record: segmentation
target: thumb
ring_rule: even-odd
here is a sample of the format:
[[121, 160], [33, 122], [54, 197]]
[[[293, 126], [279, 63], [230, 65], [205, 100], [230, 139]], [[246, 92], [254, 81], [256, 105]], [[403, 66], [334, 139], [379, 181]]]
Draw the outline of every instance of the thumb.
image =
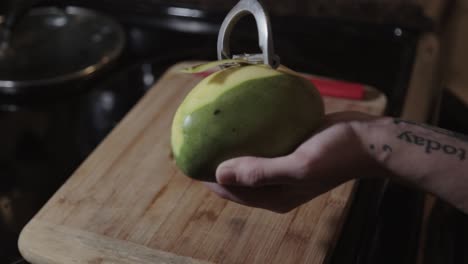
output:
[[267, 159], [269, 158], [243, 157], [229, 160], [224, 162], [218, 166], [216, 173], [217, 182], [222, 185], [237, 185], [251, 187], [255, 187], [267, 185], [284, 184], [290, 183], [298, 179], [301, 168], [299, 160], [290, 155], [289, 156]]

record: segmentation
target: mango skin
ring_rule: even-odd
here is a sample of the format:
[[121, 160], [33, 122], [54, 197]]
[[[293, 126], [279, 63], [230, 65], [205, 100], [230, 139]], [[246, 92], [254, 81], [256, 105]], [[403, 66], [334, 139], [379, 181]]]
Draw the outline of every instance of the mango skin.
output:
[[[324, 114], [324, 108], [321, 96], [310, 82], [294, 74], [287, 72], [274, 70], [260, 65], [247, 66], [230, 68], [212, 74], [211, 80], [203, 80], [190, 93], [217, 94], [207, 89], [215, 89], [223, 86], [223, 81], [233, 74], [244, 77], [243, 70], [246, 74], [246, 80], [239, 79], [236, 84], [220, 94], [194, 109], [187, 109], [186, 105], [194, 104], [189, 100], [195, 100], [189, 94], [177, 110], [172, 127], [172, 148], [177, 166], [186, 175], [197, 180], [215, 182], [215, 172], [219, 164], [226, 160], [240, 156], [277, 157], [292, 153], [297, 147], [314, 133], [320, 125]], [[257, 70], [263, 72], [259, 78], [252, 78], [252, 73]], [[217, 81], [219, 85], [205, 85], [210, 82]]]

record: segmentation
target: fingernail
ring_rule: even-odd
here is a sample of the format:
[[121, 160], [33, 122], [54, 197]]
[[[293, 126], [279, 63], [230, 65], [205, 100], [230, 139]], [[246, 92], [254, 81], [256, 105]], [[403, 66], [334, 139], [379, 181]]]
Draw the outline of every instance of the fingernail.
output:
[[235, 173], [232, 167], [230, 166], [222, 165], [218, 167], [216, 174], [216, 176], [218, 184], [227, 185], [231, 185], [236, 183], [236, 180]]

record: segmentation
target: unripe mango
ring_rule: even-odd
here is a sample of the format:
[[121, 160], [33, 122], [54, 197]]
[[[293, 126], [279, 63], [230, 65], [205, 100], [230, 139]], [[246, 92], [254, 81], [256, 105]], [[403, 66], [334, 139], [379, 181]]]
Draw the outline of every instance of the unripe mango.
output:
[[238, 65], [213, 73], [201, 81], [186, 97], [177, 110], [172, 124], [171, 139], [172, 150], [177, 165], [184, 174], [195, 179], [205, 181], [215, 181], [215, 172], [218, 165], [226, 160], [241, 156], [276, 157], [289, 154], [314, 133], [320, 125], [324, 114], [324, 108], [322, 99], [316, 88], [308, 81], [289, 70], [276, 70], [264, 65]]

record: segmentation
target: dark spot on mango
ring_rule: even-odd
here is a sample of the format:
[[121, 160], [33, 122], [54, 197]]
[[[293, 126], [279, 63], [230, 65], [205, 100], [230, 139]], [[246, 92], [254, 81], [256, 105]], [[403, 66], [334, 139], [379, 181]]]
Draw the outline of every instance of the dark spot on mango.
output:
[[238, 131], [234, 128], [233, 128], [230, 130], [234, 133], [236, 133]]
[[222, 112], [220, 111], [222, 110], [216, 109], [213, 114], [216, 115], [220, 114]]

